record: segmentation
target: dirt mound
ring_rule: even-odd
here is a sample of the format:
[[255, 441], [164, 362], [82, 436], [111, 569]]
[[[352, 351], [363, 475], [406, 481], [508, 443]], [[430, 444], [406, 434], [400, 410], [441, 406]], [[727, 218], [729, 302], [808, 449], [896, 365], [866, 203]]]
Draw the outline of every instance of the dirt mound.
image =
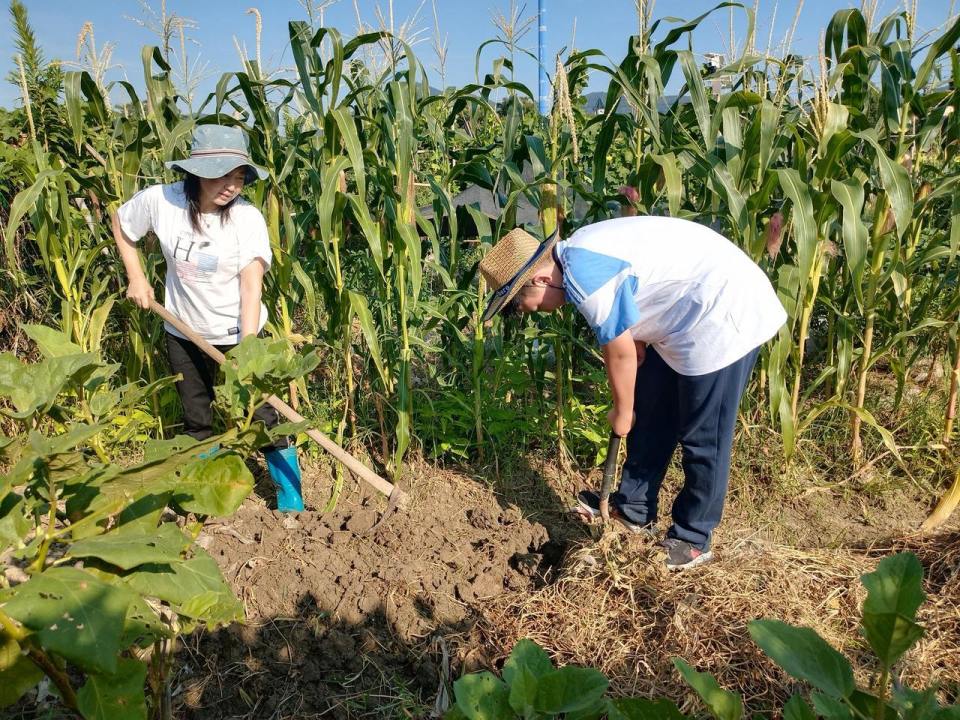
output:
[[[386, 505], [385, 500], [357, 491], [342, 499], [334, 513], [305, 512], [295, 518], [280, 516], [254, 496], [225, 523], [208, 526], [200, 538], [246, 605], [248, 625], [191, 637], [181, 659], [185, 663], [178, 695], [182, 717], [305, 717], [322, 713], [324, 717], [355, 717], [355, 711], [403, 702], [412, 716], [421, 717], [438, 692], [445, 649], [456, 666], [470, 661], [458, 640], [474, 626], [476, 605], [509, 592], [527, 593], [540, 585], [559, 554], [542, 525], [525, 520], [519, 508], [498, 502], [490, 489], [464, 477], [431, 469], [430, 474], [413, 477], [404, 486], [411, 494], [409, 508], [395, 514], [371, 532]], [[330, 487], [322, 478], [313, 477], [306, 487]], [[443, 637], [442, 646], [431, 647], [433, 636]]]

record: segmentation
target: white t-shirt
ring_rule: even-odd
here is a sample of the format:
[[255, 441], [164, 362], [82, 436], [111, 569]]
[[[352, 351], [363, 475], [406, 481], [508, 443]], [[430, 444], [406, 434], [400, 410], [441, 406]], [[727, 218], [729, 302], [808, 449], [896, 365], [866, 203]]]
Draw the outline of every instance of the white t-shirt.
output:
[[[117, 214], [124, 234], [132, 241], [137, 241], [151, 229], [157, 236], [166, 262], [165, 307], [211, 344], [220, 345], [237, 344], [240, 339], [240, 270], [259, 257], [270, 268], [272, 254], [266, 225], [260, 210], [239, 197], [230, 208], [229, 220], [222, 225], [218, 213], [201, 213], [202, 234], [196, 234], [190, 223], [182, 182], [172, 184], [151, 186], [139, 192], [120, 207]], [[267, 321], [267, 310], [261, 301], [259, 332]], [[179, 337], [183, 336], [165, 322], [165, 330]]]
[[607, 220], [584, 227], [557, 245], [557, 255], [563, 270], [567, 297], [585, 317], [603, 346], [629, 329], [634, 339], [650, 343], [672, 369], [685, 376], [703, 375], [724, 368], [774, 336], [788, 318], [767, 276], [743, 251], [721, 235], [701, 224], [669, 217], [639, 216]]

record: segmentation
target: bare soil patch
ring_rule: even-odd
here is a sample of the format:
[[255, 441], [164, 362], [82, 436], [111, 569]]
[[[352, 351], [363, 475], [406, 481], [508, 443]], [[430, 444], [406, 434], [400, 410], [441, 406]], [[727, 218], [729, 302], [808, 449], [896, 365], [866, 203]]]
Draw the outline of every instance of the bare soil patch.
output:
[[[433, 471], [428, 475], [415, 470], [406, 487], [412, 496], [408, 510], [397, 512], [371, 532], [386, 506], [385, 500], [354, 490], [330, 513], [309, 511], [294, 517], [279, 515], [254, 496], [228, 521], [206, 528], [200, 538], [246, 605], [248, 625], [193, 636], [181, 656], [184, 668], [178, 696], [183, 718], [272, 717], [422, 717], [439, 692], [443, 671], [470, 661], [470, 639], [482, 603], [508, 593], [526, 594], [543, 585], [563, 552], [541, 524], [525, 519], [519, 508], [500, 502], [491, 490], [462, 475]], [[306, 502], [320, 499], [319, 487], [328, 487], [328, 479], [310, 475]]]

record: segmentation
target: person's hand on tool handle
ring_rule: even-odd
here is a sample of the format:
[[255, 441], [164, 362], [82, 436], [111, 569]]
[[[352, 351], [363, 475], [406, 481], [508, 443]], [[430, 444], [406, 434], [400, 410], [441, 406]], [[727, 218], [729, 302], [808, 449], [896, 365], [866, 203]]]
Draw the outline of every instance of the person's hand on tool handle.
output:
[[142, 268], [135, 244], [125, 235], [121, 227], [119, 219], [114, 212], [112, 219], [113, 231], [116, 244], [125, 268], [129, 283], [127, 288], [126, 297], [142, 309], [149, 309], [151, 301], [155, 300], [155, 293], [147, 279]]
[[616, 406], [608, 412], [607, 418], [613, 432], [620, 437], [624, 437], [628, 435], [633, 425], [635, 418], [635, 413], [631, 410], [624, 415]]
[[155, 300], [155, 292], [144, 276], [137, 279], [131, 280], [126, 293], [126, 297], [142, 309], [149, 309], [151, 301]]

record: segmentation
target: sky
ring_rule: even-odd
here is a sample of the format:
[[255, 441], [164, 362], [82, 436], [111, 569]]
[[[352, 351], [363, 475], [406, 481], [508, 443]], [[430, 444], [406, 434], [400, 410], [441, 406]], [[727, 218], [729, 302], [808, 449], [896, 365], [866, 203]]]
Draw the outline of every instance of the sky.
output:
[[[204, 78], [197, 89], [199, 98], [212, 91], [220, 74], [241, 69], [235, 40], [255, 54], [255, 19], [246, 9], [257, 6], [263, 16], [261, 57], [267, 68], [291, 68], [294, 63], [289, 49], [287, 23], [292, 19], [306, 19], [305, 0], [234, 1], [230, 0], [167, 0], [167, 11], [192, 19], [196, 26], [188, 31], [187, 63]], [[129, 79], [142, 95], [141, 46], [160, 42], [156, 34], [132, 21], [149, 17], [141, 0], [25, 0], [31, 24], [47, 59], [76, 61], [77, 36], [85, 22], [92, 22], [98, 54], [108, 42], [113, 45], [111, 63], [116, 66], [105, 75], [107, 80]], [[435, 42], [434, 3], [439, 24], [439, 37], [446, 40], [445, 85], [462, 85], [474, 81], [475, 55], [480, 44], [498, 34], [493, 18], [511, 15], [511, 0], [393, 0], [394, 28], [408, 22], [422, 40], [413, 46], [435, 87], [441, 86]], [[599, 48], [617, 63], [624, 56], [629, 36], [637, 31], [635, 0], [546, 0], [547, 66], [552, 76], [555, 54], [564, 47]], [[792, 27], [799, 1], [802, 5], [793, 40], [793, 51], [811, 58], [817, 54], [819, 40], [833, 12], [861, 3], [850, 0], [759, 0], [757, 19], [757, 46], [763, 51], [771, 38], [773, 50], [779, 49]], [[378, 12], [388, 20], [391, 0], [335, 0], [324, 10], [324, 24], [338, 29], [347, 38], [357, 32], [357, 9], [365, 25], [379, 27]], [[710, 52], [729, 53], [729, 11], [724, 8], [707, 19], [693, 36], [693, 50], [699, 55]], [[0, 107], [20, 106], [18, 88], [4, 79], [14, 66], [14, 32], [7, 11], [0, 20]], [[960, 11], [958, 0], [918, 0], [918, 31], [942, 30], [951, 12]], [[657, 0], [654, 17], [677, 16], [692, 18], [717, 5], [717, 0]], [[515, 78], [537, 92], [537, 65], [532, 59], [518, 59]], [[523, 19], [537, 13], [537, 0], [512, 0]], [[746, 25], [743, 11], [734, 10], [734, 33], [738, 43], [743, 43]], [[489, 45], [481, 58], [481, 74], [489, 69], [500, 51]], [[537, 35], [535, 22], [519, 44], [536, 53]], [[879, 0], [881, 15], [903, 8], [904, 0]], [[605, 90], [606, 80], [600, 74], [591, 78], [588, 90]], [[146, 4], [159, 12], [160, 0], [146, 0]]]

